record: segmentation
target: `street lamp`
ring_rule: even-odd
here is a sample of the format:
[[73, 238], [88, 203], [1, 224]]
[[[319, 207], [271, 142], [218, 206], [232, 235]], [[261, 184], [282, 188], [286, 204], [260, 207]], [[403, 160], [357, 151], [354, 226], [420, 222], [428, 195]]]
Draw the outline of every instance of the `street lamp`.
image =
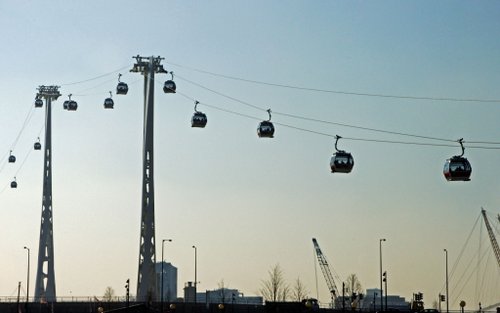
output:
[[194, 256], [194, 268], [195, 272], [194, 285], [195, 293], [194, 291], [195, 305], [197, 301], [196, 297], [197, 289], [197, 248], [194, 244], [192, 247], [193, 248], [195, 253]]
[[449, 302], [448, 285], [448, 253], [447, 249], [444, 249], [445, 255], [445, 262], [446, 280], [446, 312], [448, 313], [449, 311]]
[[24, 249], [27, 250], [27, 263], [28, 261], [27, 268], [27, 288], [26, 303], [28, 303], [29, 299], [29, 288], [30, 270], [30, 249], [28, 247], [24, 246]]
[[161, 308], [161, 312], [163, 313], [163, 298], [164, 276], [164, 244], [166, 241], [171, 242], [172, 242], [172, 239], [163, 239], [162, 242], [162, 252], [161, 271]]
[[380, 289], [381, 293], [380, 295], [381, 311], [383, 311], [383, 296], [382, 279], [382, 241], [386, 241], [385, 237], [381, 239], [379, 239], [379, 247], [380, 265]]

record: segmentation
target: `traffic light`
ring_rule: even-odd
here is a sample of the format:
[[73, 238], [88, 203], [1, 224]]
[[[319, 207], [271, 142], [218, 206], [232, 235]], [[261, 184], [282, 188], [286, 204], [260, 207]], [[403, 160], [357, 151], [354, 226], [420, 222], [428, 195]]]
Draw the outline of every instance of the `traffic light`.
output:
[[384, 271], [383, 276], [383, 282], [386, 282], [387, 278], [387, 273], [388, 272]]
[[443, 302], [445, 301], [445, 295], [440, 295], [440, 301]]

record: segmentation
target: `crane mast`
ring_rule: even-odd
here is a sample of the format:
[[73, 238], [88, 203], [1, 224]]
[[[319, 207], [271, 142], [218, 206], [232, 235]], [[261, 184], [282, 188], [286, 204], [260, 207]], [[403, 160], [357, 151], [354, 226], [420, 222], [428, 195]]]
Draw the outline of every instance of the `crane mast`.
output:
[[[481, 207], [481, 212], [483, 216], [484, 220], [489, 236], [496, 258], [497, 262], [500, 268], [500, 249], [492, 229], [486, 215], [486, 211], [482, 208]], [[499, 215], [499, 219], [500, 221], [500, 217]]]
[[338, 295], [339, 294], [327, 261], [326, 258], [322, 252], [316, 239], [314, 238], [312, 239], [316, 254], [320, 267], [327, 284], [329, 290], [331, 294], [332, 304], [332, 308], [334, 305], [334, 301]]

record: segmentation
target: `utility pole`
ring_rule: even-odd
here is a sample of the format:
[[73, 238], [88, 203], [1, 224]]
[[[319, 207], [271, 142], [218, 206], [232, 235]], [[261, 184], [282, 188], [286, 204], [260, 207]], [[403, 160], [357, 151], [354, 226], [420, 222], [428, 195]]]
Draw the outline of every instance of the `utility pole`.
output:
[[142, 184], [142, 197], [141, 220], [139, 261], [137, 287], [137, 301], [157, 301], [157, 294], [155, 268], [156, 259], [155, 248], [155, 227], [154, 204], [154, 81], [154, 77], [155, 73], [167, 73], [159, 62], [165, 58], [157, 57], [142, 57], [138, 55], [135, 58], [136, 62], [130, 72], [141, 73], [144, 77], [144, 116], [143, 139], [143, 161]]
[[445, 255], [445, 260], [446, 282], [446, 312], [449, 313], [449, 292], [448, 294], [449, 288], [448, 290], [449, 285], [448, 268], [448, 253], [447, 249], [444, 249]]
[[128, 309], [129, 305], [129, 301], [130, 293], [129, 294], [130, 280], [128, 279], [127, 278], [125, 287], [126, 291], [126, 306]]
[[61, 95], [59, 91], [59, 86], [39, 86], [37, 96], [37, 100], [45, 99], [46, 110], [45, 119], [44, 163], [43, 176], [43, 185], [42, 208], [40, 234], [38, 254], [38, 263], [35, 287], [35, 301], [39, 301], [56, 302], [56, 296], [54, 261], [53, 226], [52, 195], [52, 166], [51, 121], [51, 103], [56, 100]]
[[380, 299], [381, 311], [383, 311], [383, 295], [382, 276], [382, 242], [387, 240], [384, 238], [380, 239], [379, 240], [379, 248], [380, 266]]
[[387, 286], [387, 273], [385, 270], [383, 274], [383, 279], [385, 290], [385, 311], [388, 311], [388, 305], [387, 298], [388, 296], [387, 289], [388, 291]]

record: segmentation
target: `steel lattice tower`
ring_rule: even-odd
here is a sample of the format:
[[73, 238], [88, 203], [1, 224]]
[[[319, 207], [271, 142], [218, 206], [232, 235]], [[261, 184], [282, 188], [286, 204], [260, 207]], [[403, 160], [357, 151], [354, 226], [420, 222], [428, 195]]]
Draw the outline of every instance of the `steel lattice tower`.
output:
[[55, 275], [54, 268], [53, 220], [52, 203], [52, 160], [51, 137], [51, 102], [56, 100], [61, 95], [58, 86], [39, 86], [37, 95], [37, 99], [45, 99], [46, 106], [45, 125], [44, 158], [43, 181], [43, 187], [42, 208], [40, 234], [38, 256], [38, 263], [35, 288], [35, 301], [46, 302], [52, 302], [56, 301]]
[[142, 199], [139, 260], [137, 290], [137, 301], [157, 301], [157, 286], [155, 270], [156, 257], [155, 252], [155, 228], [154, 205], [154, 98], [154, 77], [155, 73], [167, 73], [160, 63], [163, 58], [159, 57], [140, 57], [139, 55], [135, 57], [136, 61], [131, 71], [141, 73], [144, 77], [144, 117], [143, 140], [143, 161], [142, 184]]

